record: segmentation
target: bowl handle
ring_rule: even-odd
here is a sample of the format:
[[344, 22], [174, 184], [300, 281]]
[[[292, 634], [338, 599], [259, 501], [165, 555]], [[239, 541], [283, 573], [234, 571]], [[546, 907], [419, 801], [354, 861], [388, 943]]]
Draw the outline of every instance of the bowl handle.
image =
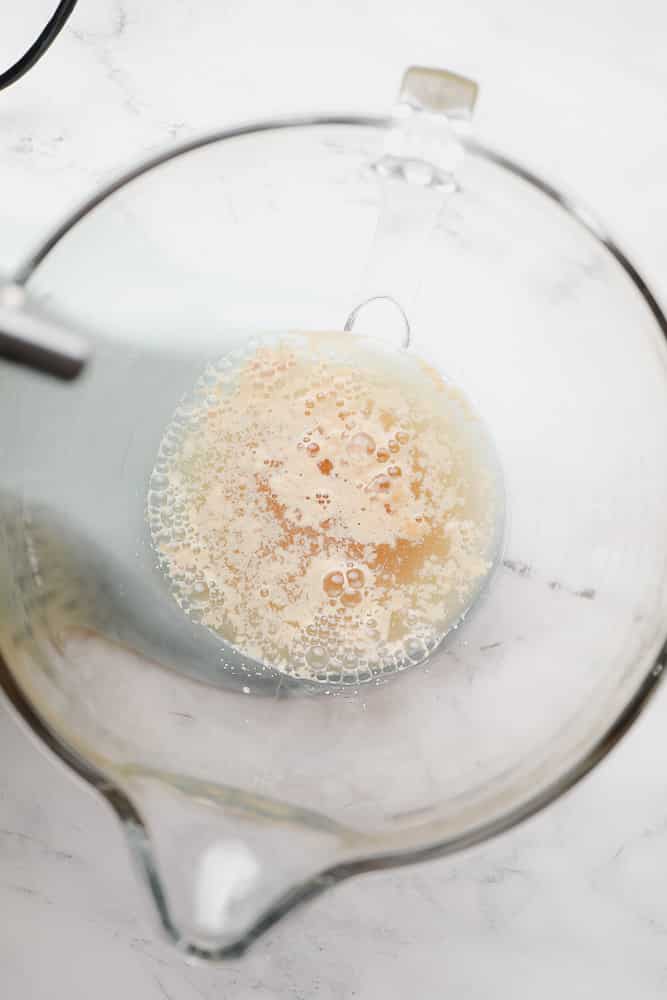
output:
[[476, 82], [444, 70], [415, 66], [406, 69], [392, 112], [382, 155], [372, 165], [379, 188], [379, 214], [367, 261], [344, 328], [390, 340], [405, 349], [410, 343], [410, 315], [415, 295], [421, 283], [423, 254], [429, 238], [449, 197], [458, 190], [457, 177], [464, 159], [464, 136], [469, 127], [479, 89]]

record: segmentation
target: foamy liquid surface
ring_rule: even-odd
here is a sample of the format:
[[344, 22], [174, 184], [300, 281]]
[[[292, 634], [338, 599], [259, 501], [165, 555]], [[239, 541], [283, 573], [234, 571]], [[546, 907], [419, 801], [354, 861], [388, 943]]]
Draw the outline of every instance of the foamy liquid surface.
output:
[[346, 333], [313, 333], [258, 339], [206, 369], [190, 397], [181, 402], [164, 434], [149, 485], [147, 515], [159, 565], [181, 610], [252, 658], [290, 674], [311, 679], [359, 680], [400, 669], [424, 659], [467, 610], [492, 566], [500, 509], [498, 483], [492, 449], [484, 428], [462, 394], [419, 358]]

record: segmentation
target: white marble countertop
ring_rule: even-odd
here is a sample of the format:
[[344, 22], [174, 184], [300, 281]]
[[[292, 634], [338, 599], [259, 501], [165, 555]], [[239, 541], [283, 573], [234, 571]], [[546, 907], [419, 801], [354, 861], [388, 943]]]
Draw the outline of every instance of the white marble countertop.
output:
[[[385, 997], [529, 998], [663, 998], [667, 993], [667, 784], [664, 777], [666, 690], [661, 690], [621, 746], [568, 796], [518, 829], [460, 857], [360, 879], [344, 885], [278, 926], [240, 962], [216, 968], [190, 968], [160, 940], [130, 869], [122, 837], [107, 807], [38, 750], [0, 706], [0, 978], [7, 1000], [113, 1000], [119, 996], [156, 1000]], [[8, 271], [71, 206], [131, 161], [191, 134], [244, 119], [312, 109], [385, 110], [405, 64], [413, 62], [451, 67], [482, 81], [477, 127], [485, 138], [589, 198], [665, 303], [667, 299], [667, 188], [666, 67], [667, 5], [658, 0], [611, 4], [606, 0], [472, 0], [466, 4], [437, 0], [296, 3], [265, 0], [82, 0], [67, 29], [38, 67], [0, 99], [0, 270]], [[8, 64], [45, 24], [55, 0], [23, 0], [0, 11], [0, 61]]]

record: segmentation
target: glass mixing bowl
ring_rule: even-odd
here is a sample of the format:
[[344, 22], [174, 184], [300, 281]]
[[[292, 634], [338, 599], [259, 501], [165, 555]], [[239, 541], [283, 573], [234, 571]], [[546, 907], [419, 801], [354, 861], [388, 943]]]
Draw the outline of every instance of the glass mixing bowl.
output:
[[[389, 270], [411, 286], [409, 350], [424, 353], [468, 393], [495, 439], [506, 492], [505, 546], [490, 584], [472, 612], [427, 661], [381, 682], [301, 684], [246, 660], [181, 613], [156, 567], [144, 514], [147, 484], [163, 430], [182, 394], [189, 392], [207, 363], [260, 332], [340, 328], [367, 285], [368, 263], [384, 198], [377, 171], [396, 120], [348, 116], [266, 122], [219, 133], [168, 151], [96, 195], [43, 245], [15, 276], [15, 283], [56, 323], [86, 332], [92, 356], [81, 377], [67, 384], [6, 363], [1, 370], [3, 500], [0, 530], [0, 637], [3, 688], [33, 730], [112, 804], [167, 932], [187, 953], [213, 959], [236, 954], [292, 907], [351, 875], [447, 854], [504, 830], [559, 795], [603, 756], [633, 719], [662, 671], [667, 615], [667, 470], [663, 439], [667, 421], [667, 323], [639, 275], [590, 214], [526, 170], [467, 137], [456, 189], [441, 194], [430, 226], [411, 225], [422, 209], [402, 208]], [[424, 238], [402, 241], [402, 226]]]

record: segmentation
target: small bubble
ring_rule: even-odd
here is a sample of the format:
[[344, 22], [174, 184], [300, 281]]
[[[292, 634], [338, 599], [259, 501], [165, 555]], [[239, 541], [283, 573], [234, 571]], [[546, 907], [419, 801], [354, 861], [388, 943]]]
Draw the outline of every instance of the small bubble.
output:
[[194, 584], [192, 588], [191, 597], [195, 602], [202, 602], [207, 600], [209, 596], [209, 587], [205, 582], [199, 581]]
[[350, 589], [343, 592], [340, 599], [342, 604], [348, 607], [356, 606], [362, 602], [362, 595], [359, 590]]
[[348, 570], [346, 574], [348, 585], [354, 589], [359, 589], [363, 587], [365, 580], [362, 570], [353, 567], [352, 569]]
[[337, 596], [344, 590], [345, 580], [342, 572], [338, 571], [332, 571], [325, 576], [323, 582], [323, 589], [328, 596]]
[[389, 452], [385, 448], [380, 448], [377, 450], [376, 457], [377, 461], [382, 463], [387, 461], [390, 456]]
[[389, 491], [391, 487], [391, 480], [386, 474], [380, 474], [371, 481], [366, 488], [367, 492], [384, 493]]
[[395, 436], [397, 440], [400, 444], [406, 444], [409, 440], [409, 435], [407, 432], [399, 430]]
[[364, 432], [359, 432], [352, 437], [347, 445], [347, 450], [351, 457], [357, 459], [364, 459], [373, 454], [376, 446], [373, 438], [368, 434]]
[[320, 450], [319, 445], [315, 442], [310, 442], [307, 446], [306, 450], [309, 455], [312, 456], [316, 455]]
[[401, 476], [402, 472], [400, 467], [396, 465], [393, 465], [388, 467], [387, 471], [389, 476], [396, 478]]
[[326, 663], [328, 658], [326, 649], [321, 645], [312, 645], [306, 653], [306, 660], [311, 668], [322, 668]]
[[396, 453], [400, 451], [400, 446], [398, 442], [392, 439], [388, 443], [388, 448], [391, 453]]
[[404, 642], [404, 648], [407, 655], [412, 661], [417, 661], [424, 657], [425, 649], [423, 641], [415, 637], [411, 637]]

